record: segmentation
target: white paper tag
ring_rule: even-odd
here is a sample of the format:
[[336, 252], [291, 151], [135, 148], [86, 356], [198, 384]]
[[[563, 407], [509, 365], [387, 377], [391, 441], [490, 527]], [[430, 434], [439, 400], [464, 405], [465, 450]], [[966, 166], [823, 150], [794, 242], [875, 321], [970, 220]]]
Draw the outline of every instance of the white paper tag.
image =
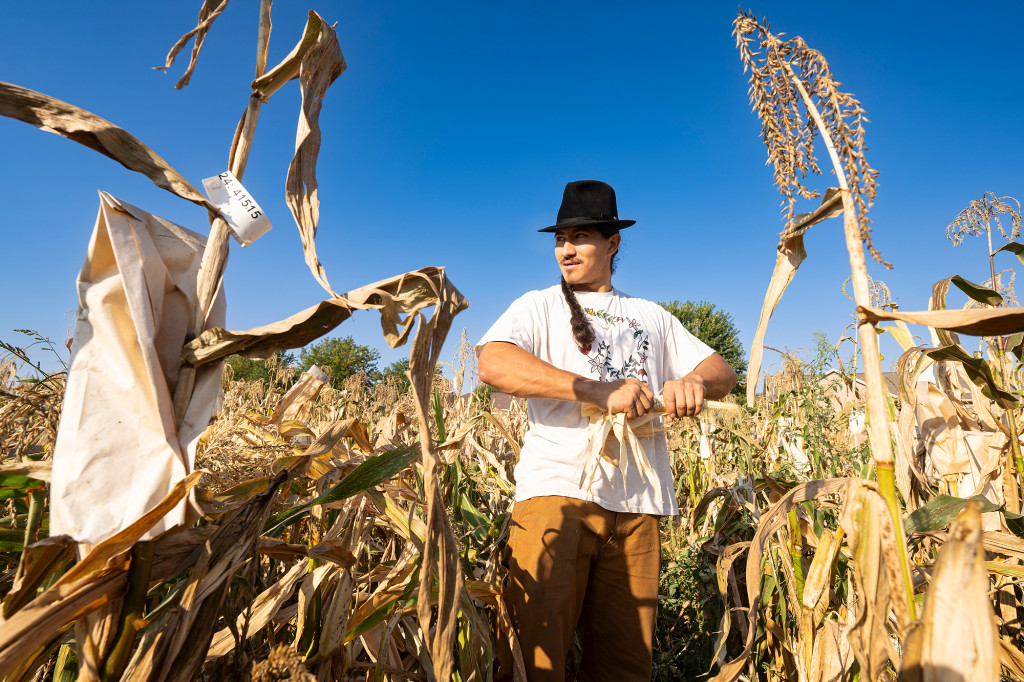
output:
[[203, 184], [207, 194], [211, 201], [219, 210], [230, 228], [235, 239], [244, 247], [249, 245], [268, 232], [272, 226], [261, 208], [230, 171], [226, 171], [220, 175], [204, 179]]

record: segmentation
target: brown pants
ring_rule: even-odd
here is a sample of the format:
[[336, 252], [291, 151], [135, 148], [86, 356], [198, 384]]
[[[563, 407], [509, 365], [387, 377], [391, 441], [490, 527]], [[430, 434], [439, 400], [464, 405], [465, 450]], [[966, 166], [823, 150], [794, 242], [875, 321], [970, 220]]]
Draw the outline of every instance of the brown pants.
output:
[[566, 658], [577, 627], [582, 645], [581, 681], [589, 682], [649, 681], [651, 677], [653, 632], [656, 617], [660, 562], [659, 517], [651, 515], [611, 512], [594, 503], [563, 497], [551, 496], [528, 499], [515, 505], [504, 558], [508, 576], [503, 595], [520, 642], [529, 682], [564, 682]]

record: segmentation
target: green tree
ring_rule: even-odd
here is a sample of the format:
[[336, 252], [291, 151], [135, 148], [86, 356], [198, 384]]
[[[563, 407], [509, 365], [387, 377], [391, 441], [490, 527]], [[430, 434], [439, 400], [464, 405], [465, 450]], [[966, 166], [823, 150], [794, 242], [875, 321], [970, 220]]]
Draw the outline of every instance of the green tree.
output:
[[372, 383], [382, 378], [376, 366], [381, 354], [373, 347], [357, 344], [351, 336], [342, 338], [336, 337], [326, 338], [302, 350], [300, 354], [299, 368], [304, 371], [315, 365], [330, 371], [333, 385], [338, 388], [345, 379], [361, 371], [366, 374], [368, 382]]
[[228, 357], [225, 362], [231, 369], [231, 378], [236, 381], [261, 381], [266, 382], [271, 386], [278, 384], [289, 387], [297, 372], [295, 366], [295, 358], [294, 354], [281, 350], [276, 352], [273, 357], [266, 360], [251, 359], [236, 355]]
[[686, 329], [712, 348], [735, 370], [739, 379], [733, 394], [742, 395], [745, 391], [746, 354], [739, 339], [739, 333], [730, 314], [707, 301], [694, 302], [690, 301], [674, 301], [670, 303], [663, 302], [659, 304], [680, 321]]
[[411, 360], [407, 357], [392, 363], [385, 368], [382, 373], [382, 380], [389, 376], [393, 376], [400, 390], [404, 392], [410, 387], [410, 381], [406, 373], [409, 369]]

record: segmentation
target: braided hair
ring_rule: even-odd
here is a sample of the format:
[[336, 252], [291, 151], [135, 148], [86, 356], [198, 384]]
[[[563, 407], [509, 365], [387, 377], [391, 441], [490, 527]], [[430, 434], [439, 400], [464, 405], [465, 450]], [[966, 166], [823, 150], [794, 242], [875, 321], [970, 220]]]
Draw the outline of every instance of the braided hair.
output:
[[[561, 281], [562, 292], [570, 311], [570, 321], [573, 337], [582, 352], [589, 352], [591, 346], [596, 338], [596, 334], [575, 294], [572, 286], [562, 276]], [[609, 239], [612, 235], [620, 233], [618, 229], [612, 228], [603, 228], [595, 225], [594, 228], [598, 230], [604, 239]], [[611, 273], [615, 273], [618, 251], [612, 256], [610, 267]]]

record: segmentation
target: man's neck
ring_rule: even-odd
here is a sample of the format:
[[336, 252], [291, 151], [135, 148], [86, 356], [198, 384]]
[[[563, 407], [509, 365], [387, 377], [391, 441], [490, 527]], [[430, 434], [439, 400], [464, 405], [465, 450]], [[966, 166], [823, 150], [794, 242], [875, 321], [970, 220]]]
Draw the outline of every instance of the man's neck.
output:
[[573, 290], [577, 292], [586, 292], [607, 293], [613, 291], [613, 288], [610, 281], [598, 284], [579, 284], [573, 285]]

